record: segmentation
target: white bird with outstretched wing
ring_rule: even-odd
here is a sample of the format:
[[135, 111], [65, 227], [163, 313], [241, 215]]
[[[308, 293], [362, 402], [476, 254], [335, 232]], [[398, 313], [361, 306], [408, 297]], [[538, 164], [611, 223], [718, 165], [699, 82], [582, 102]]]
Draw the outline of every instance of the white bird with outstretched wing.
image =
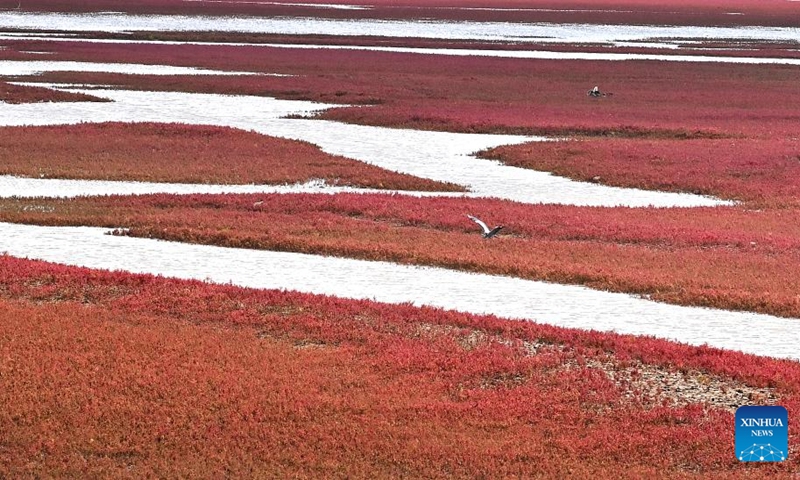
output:
[[492, 229], [489, 228], [486, 223], [479, 219], [469, 214], [466, 216], [476, 223], [482, 228], [483, 232], [482, 236], [485, 238], [491, 238], [497, 234], [505, 226], [501, 225], [497, 226]]

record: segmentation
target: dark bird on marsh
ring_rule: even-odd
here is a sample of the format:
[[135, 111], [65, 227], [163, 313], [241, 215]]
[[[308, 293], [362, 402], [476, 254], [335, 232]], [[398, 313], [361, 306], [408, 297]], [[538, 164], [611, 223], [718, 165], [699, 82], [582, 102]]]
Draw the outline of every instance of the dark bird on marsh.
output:
[[467, 217], [476, 223], [481, 227], [483, 231], [482, 236], [487, 239], [494, 237], [500, 230], [505, 227], [502, 225], [497, 226], [492, 229], [489, 228], [486, 223], [475, 217], [471, 215], [467, 215]]
[[595, 86], [591, 89], [587, 93], [588, 96], [597, 98], [600, 97], [604, 97], [613, 95], [613, 93], [607, 92], [602, 92], [599, 90], [599, 86]]

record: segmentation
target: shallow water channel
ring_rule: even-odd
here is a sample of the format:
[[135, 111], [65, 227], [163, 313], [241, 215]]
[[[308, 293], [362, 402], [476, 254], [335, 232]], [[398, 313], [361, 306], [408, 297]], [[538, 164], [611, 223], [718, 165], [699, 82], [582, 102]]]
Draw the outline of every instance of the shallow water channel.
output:
[[[597, 206], [631, 206], [684, 207], [721, 205], [729, 203], [717, 199], [696, 195], [618, 188], [574, 181], [542, 172], [506, 166], [496, 161], [477, 158], [474, 153], [494, 146], [547, 140], [543, 138], [505, 135], [463, 134], [354, 125], [330, 121], [284, 118], [288, 115], [303, 115], [333, 106], [301, 101], [277, 100], [272, 98], [171, 92], [148, 92], [90, 89], [72, 90], [110, 99], [114, 102], [45, 103], [12, 105], [0, 103], [0, 126], [73, 124], [81, 122], [171, 122], [235, 127], [275, 136], [306, 141], [316, 144], [325, 152], [358, 160], [390, 170], [435, 180], [456, 183], [467, 187], [473, 196], [499, 198], [527, 203], [552, 203]], [[95, 183], [91, 194], [127, 193], [128, 189], [115, 191], [113, 182], [108, 182], [104, 191]], [[24, 190], [12, 191], [9, 183], [0, 196], [22, 195], [37, 182], [31, 179]], [[52, 191], [51, 195], [58, 196], [58, 191]]]
[[12, 28], [45, 31], [82, 31], [125, 32], [148, 31], [235, 32], [303, 35], [368, 36], [489, 41], [578, 43], [583, 44], [650, 41], [657, 40], [667, 45], [695, 39], [718, 40], [735, 40], [797, 42], [800, 37], [800, 28], [745, 26], [738, 27], [645, 25], [625, 25], [491, 22], [427, 20], [331, 19], [308, 17], [219, 17], [168, 15], [132, 15], [115, 12], [95, 14], [34, 13], [0, 12], [0, 28]]

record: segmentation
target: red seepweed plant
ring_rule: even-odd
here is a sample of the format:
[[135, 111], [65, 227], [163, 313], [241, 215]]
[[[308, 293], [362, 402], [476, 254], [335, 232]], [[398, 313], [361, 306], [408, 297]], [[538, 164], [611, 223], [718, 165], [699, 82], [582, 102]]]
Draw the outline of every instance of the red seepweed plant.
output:
[[343, 157], [328, 155], [310, 143], [272, 137], [224, 127], [147, 123], [105, 123], [36, 127], [0, 127], [4, 140], [0, 155], [0, 174], [45, 178], [57, 178], [224, 184], [292, 184], [320, 178], [330, 184], [376, 188], [439, 191], [463, 191], [461, 187], [449, 183], [432, 181], [394, 172]]
[[[94, 271], [0, 256], [0, 400], [5, 405], [0, 420], [0, 471], [3, 475], [112, 476], [277, 475], [370, 477], [399, 475], [464, 477], [518, 475], [619, 477], [653, 476], [683, 478], [688, 475], [737, 477], [746, 474], [732, 454], [733, 409], [737, 402], [778, 403], [798, 414], [799, 364], [650, 339], [580, 331], [402, 305], [397, 306], [280, 291], [260, 291], [149, 276]], [[761, 465], [756, 476], [790, 478], [799, 461], [792, 456], [783, 464]]]
[[650, 190], [688, 192], [714, 196], [746, 202], [752, 206], [795, 206], [800, 195], [800, 142], [795, 138], [778, 138], [669, 139], [585, 139], [555, 142], [537, 142], [520, 145], [499, 147], [484, 153], [486, 157], [499, 160], [506, 164], [549, 172], [581, 181], [598, 182], [615, 186], [639, 188]]
[[103, 102], [108, 100], [97, 97], [80, 93], [58, 91], [48, 88], [26, 85], [18, 85], [0, 81], [0, 102], [14, 104], [29, 103], [52, 102]]
[[[421, 308], [78, 269], [0, 256], [0, 477], [39, 476], [446, 477], [655, 478], [794, 478], [799, 460], [744, 469], [733, 456], [732, 409], [741, 404], [783, 404], [794, 418], [799, 410], [799, 364], [645, 338], [578, 331]], [[499, 201], [370, 195], [270, 195], [0, 200], [1, 220], [47, 224], [127, 227], [130, 235], [251, 248], [266, 248], [416, 263], [573, 283], [646, 295], [656, 300], [800, 316], [795, 270], [800, 250], [795, 184], [797, 67], [644, 62], [545, 61], [211, 45], [157, 45], [8, 40], [1, 59], [41, 58], [25, 51], [49, 51], [48, 59], [186, 65], [293, 76], [158, 77], [62, 72], [22, 79], [116, 85], [125, 88], [263, 95], [358, 105], [325, 112], [324, 118], [402, 128], [580, 136], [582, 141], [499, 149], [493, 153], [508, 162], [617, 185], [711, 193], [746, 202], [734, 208], [678, 210], [528, 206]], [[389, 174], [323, 155], [311, 146], [207, 127], [112, 125], [20, 129], [2, 137], [5, 173], [65, 177], [102, 178], [174, 181], [240, 181], [347, 177], [356, 185], [440, 189], [444, 186]], [[648, 24], [671, 21], [694, 24], [796, 25], [795, 5], [783, 1], [693, 2], [689, 14], [682, 0], [656, 4], [640, 0], [571, 3], [529, 0], [495, 3], [516, 11], [445, 9], [439, 0], [375, 1], [376, 8], [360, 13], [293, 5], [148, 0], [139, 2], [24, 0], [25, 10], [87, 11], [112, 8], [137, 13], [268, 14], [531, 21], [593, 21]], [[483, 242], [465, 212], [507, 225], [508, 234]], [[2, 101], [76, 100], [47, 90], [16, 87]], [[584, 92], [597, 82], [614, 96], [592, 100]], [[224, 40], [219, 34], [174, 34], [171, 39]], [[438, 43], [388, 39], [384, 43], [431, 46]], [[756, 55], [791, 54], [781, 44]], [[151, 144], [162, 150], [152, 157], [143, 146]], [[256, 36], [253, 41], [290, 41]]]

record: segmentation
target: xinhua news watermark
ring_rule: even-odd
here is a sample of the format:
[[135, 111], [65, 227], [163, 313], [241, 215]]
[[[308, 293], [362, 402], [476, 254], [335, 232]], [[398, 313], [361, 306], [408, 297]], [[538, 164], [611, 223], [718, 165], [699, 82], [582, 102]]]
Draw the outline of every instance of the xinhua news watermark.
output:
[[788, 413], [785, 407], [779, 406], [742, 406], [737, 409], [735, 417], [736, 424], [735, 437], [736, 457], [743, 462], [781, 462], [786, 460], [788, 452]]

